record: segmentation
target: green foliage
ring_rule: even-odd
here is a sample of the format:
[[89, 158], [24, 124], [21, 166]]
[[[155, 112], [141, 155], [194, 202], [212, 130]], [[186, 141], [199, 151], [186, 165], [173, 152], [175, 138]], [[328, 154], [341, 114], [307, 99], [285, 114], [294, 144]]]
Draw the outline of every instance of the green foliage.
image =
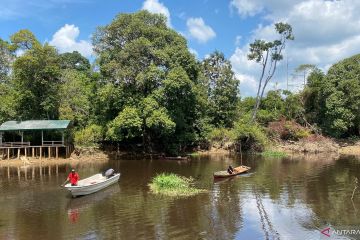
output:
[[125, 107], [123, 111], [121, 111], [117, 117], [112, 121], [108, 124], [108, 130], [106, 134], [106, 138], [110, 140], [117, 141], [121, 141], [125, 139], [131, 139], [142, 135], [142, 120], [138, 109], [133, 107]]
[[65, 119], [72, 120], [75, 127], [84, 127], [88, 123], [90, 115], [91, 105], [91, 100], [93, 96], [93, 91], [94, 85], [88, 75], [82, 72], [75, 70], [71, 69], [67, 69], [62, 71], [61, 79], [62, 83], [59, 90], [60, 92], [59, 119]]
[[286, 154], [288, 153], [276, 151], [272, 151], [266, 150], [268, 151], [264, 151], [259, 154], [265, 157], [276, 158], [281, 158], [289, 156]]
[[16, 97], [17, 97], [16, 93], [13, 88], [9, 85], [5, 83], [0, 83], [0, 99], [1, 97], [0, 106], [0, 123], [13, 119], [15, 119], [16, 115], [16, 111], [15, 110], [14, 105], [16, 105]]
[[191, 196], [206, 191], [192, 187], [193, 183], [193, 179], [192, 178], [188, 178], [171, 173], [162, 173], [153, 178], [153, 179], [149, 186], [152, 192], [156, 194], [160, 194], [173, 197]]
[[17, 103], [16, 110], [21, 119], [58, 119], [59, 95], [59, 87], [61, 74], [59, 64], [59, 58], [55, 48], [47, 44], [41, 45], [30, 31], [26, 30], [22, 30], [11, 36], [12, 44], [18, 48], [24, 49], [25, 51], [23, 55], [17, 58], [13, 64], [13, 83], [14, 89], [17, 93]]
[[[196, 112], [199, 105], [196, 100], [202, 99], [196, 95], [201, 92], [196, 89], [198, 70], [198, 66], [194, 57], [188, 50], [185, 38], [166, 26], [166, 18], [158, 14], [152, 14], [146, 11], [142, 11], [132, 14], [120, 14], [109, 25], [99, 28], [94, 35], [94, 48], [99, 57], [98, 61], [103, 80], [96, 97], [95, 113], [99, 116], [98, 121], [108, 125], [107, 139], [125, 141], [132, 139], [141, 139], [143, 146], [151, 150], [154, 145], [164, 149], [164, 146], [169, 146], [174, 152], [197, 140], [196, 125], [201, 115]], [[131, 116], [125, 116], [124, 112], [131, 114]]]
[[318, 70], [311, 73], [308, 79], [308, 84], [304, 92], [306, 114], [311, 121], [322, 127], [325, 133], [335, 137], [344, 137], [356, 134], [357, 136], [359, 134], [360, 126], [360, 116], [359, 112], [360, 106], [360, 68], [359, 64], [360, 59], [360, 55], [356, 55], [352, 57], [341, 61], [331, 67], [326, 75]]
[[299, 140], [303, 138], [309, 137], [311, 134], [311, 132], [309, 130], [299, 126], [292, 122], [286, 122], [284, 126], [284, 131], [282, 134], [282, 139], [287, 140]]
[[75, 51], [74, 51], [71, 53], [67, 52], [59, 55], [60, 59], [60, 67], [63, 69], [73, 69], [79, 71], [85, 71], [85, 72], [89, 71], [91, 66], [89, 60], [81, 55], [79, 52]]
[[11, 63], [15, 57], [10, 45], [7, 41], [5, 41], [0, 38], [0, 83], [2, 83], [8, 81], [10, 69], [11, 67]]
[[75, 144], [78, 146], [93, 146], [100, 142], [103, 138], [103, 132], [102, 134], [103, 129], [102, 127], [94, 124], [91, 124], [85, 128], [77, 131], [75, 133]]
[[210, 57], [204, 59], [202, 63], [202, 70], [204, 78], [202, 83], [207, 91], [207, 97], [209, 102], [208, 107], [209, 116], [211, 117], [211, 123], [216, 127], [232, 127], [236, 116], [236, 112], [237, 104], [239, 100], [238, 93], [239, 80], [236, 79], [230, 61], [226, 60], [223, 53], [216, 51], [209, 56]]
[[212, 142], [218, 142], [227, 141], [235, 138], [232, 136], [233, 132], [232, 130], [223, 128], [214, 128], [208, 135], [208, 140]]
[[266, 135], [264, 131], [261, 126], [260, 126], [256, 123], [252, 123], [249, 116], [245, 116], [244, 118], [235, 123], [232, 136], [233, 136], [233, 140], [238, 144], [240, 144], [242, 149], [244, 150], [257, 151], [262, 151], [268, 143], [268, 140]]

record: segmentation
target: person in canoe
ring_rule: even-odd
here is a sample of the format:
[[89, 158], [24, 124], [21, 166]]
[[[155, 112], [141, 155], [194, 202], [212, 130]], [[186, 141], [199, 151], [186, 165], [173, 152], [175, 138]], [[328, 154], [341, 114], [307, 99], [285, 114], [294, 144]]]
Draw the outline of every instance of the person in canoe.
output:
[[73, 186], [77, 186], [78, 182], [80, 178], [78, 173], [74, 170], [76, 169], [72, 169], [70, 173], [69, 174], [67, 179], [63, 185], [64, 186], [66, 182], [70, 181], [72, 187]]
[[230, 164], [227, 170], [227, 171], [230, 175], [234, 173], [234, 170], [232, 166]]

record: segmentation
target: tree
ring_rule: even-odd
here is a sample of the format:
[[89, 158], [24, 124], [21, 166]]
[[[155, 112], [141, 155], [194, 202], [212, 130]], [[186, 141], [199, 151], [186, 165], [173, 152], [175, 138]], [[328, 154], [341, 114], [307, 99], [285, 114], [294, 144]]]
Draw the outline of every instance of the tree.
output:
[[61, 84], [59, 88], [59, 118], [62, 119], [73, 120], [73, 125], [77, 128], [85, 127], [90, 120], [91, 100], [93, 97], [94, 85], [91, 79], [87, 74], [82, 71], [71, 69], [66, 69], [62, 71], [61, 80]]
[[283, 58], [282, 52], [284, 49], [288, 40], [293, 40], [292, 28], [290, 24], [280, 22], [275, 24], [275, 28], [280, 37], [279, 39], [273, 41], [257, 40], [250, 44], [250, 52], [248, 55], [248, 60], [253, 60], [261, 65], [262, 68], [261, 73], [259, 80], [258, 88], [256, 98], [256, 102], [253, 109], [252, 121], [255, 121], [257, 112], [260, 105], [260, 102], [264, 94], [266, 86], [272, 78], [275, 72], [277, 67], [277, 63]]
[[8, 81], [9, 74], [11, 65], [15, 57], [14, 53], [11, 49], [11, 45], [6, 41], [5, 41], [0, 38], [0, 83], [2, 83]]
[[[179, 145], [183, 141], [189, 142], [188, 136], [193, 135], [195, 118], [192, 108], [196, 106], [194, 94], [194, 88], [197, 80], [198, 66], [194, 57], [188, 50], [185, 38], [166, 26], [166, 19], [163, 15], [152, 14], [147, 11], [141, 11], [133, 14], [121, 14], [116, 17], [113, 22], [106, 26], [100, 27], [94, 35], [94, 49], [98, 56], [97, 62], [103, 77], [99, 85], [99, 91], [96, 98], [97, 112], [103, 112], [106, 117], [101, 120], [108, 126], [107, 136], [109, 140], [124, 141], [132, 139], [142, 139], [143, 146], [147, 151], [155, 142], [159, 148], [172, 143]], [[162, 137], [173, 133], [172, 137]], [[182, 136], [180, 140], [176, 136]]]
[[226, 60], [223, 53], [216, 51], [207, 58], [202, 61], [202, 69], [204, 77], [204, 86], [207, 90], [207, 95], [209, 103], [209, 114], [211, 118], [211, 123], [217, 127], [225, 127], [227, 128], [232, 127], [236, 116], [237, 105], [239, 101], [238, 92], [239, 80], [236, 79], [230, 62]]
[[59, 59], [56, 49], [46, 43], [42, 45], [39, 43], [31, 32], [27, 30], [21, 30], [10, 37], [12, 43], [15, 50], [20, 49], [24, 51], [24, 54], [16, 59], [13, 65], [13, 83], [17, 96], [17, 101], [16, 110], [20, 119], [58, 119], [59, 93], [60, 74]]
[[80, 71], [89, 71], [91, 66], [89, 60], [81, 55], [79, 52], [75, 51], [74, 51], [71, 53], [67, 52], [59, 55], [60, 60], [60, 67], [63, 69], [72, 69]]
[[343, 137], [360, 134], [360, 116], [359, 112], [360, 108], [360, 68], [359, 64], [360, 60], [360, 54], [343, 60], [333, 65], [328, 71], [326, 75], [319, 70], [312, 71], [308, 79], [308, 83], [304, 91], [305, 101], [305, 108], [308, 119], [316, 123], [329, 135], [336, 137]]

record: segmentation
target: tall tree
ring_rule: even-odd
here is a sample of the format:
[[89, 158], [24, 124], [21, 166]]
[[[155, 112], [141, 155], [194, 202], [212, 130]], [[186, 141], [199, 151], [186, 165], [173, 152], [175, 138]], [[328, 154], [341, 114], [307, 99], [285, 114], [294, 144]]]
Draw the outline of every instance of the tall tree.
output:
[[239, 80], [237, 80], [234, 73], [232, 69], [231, 63], [225, 58], [223, 53], [216, 51], [207, 58], [203, 60], [202, 65], [202, 69], [204, 77], [204, 84], [208, 94], [209, 106], [209, 114], [212, 120], [211, 123], [217, 127], [232, 127], [235, 119], [236, 113], [237, 104], [239, 100], [238, 93]]
[[17, 108], [18, 116], [22, 119], [58, 119], [59, 93], [60, 74], [59, 59], [56, 49], [46, 43], [43, 45], [38, 42], [33, 34], [27, 30], [20, 30], [20, 31], [11, 36], [10, 38], [15, 50], [21, 49], [25, 53], [16, 59], [13, 65], [13, 79], [14, 89], [17, 93]]
[[[194, 132], [193, 123], [195, 118], [191, 116], [194, 103], [187, 105], [188, 109], [186, 113], [181, 109], [173, 109], [174, 103], [187, 100], [194, 90], [192, 85], [187, 82], [197, 83], [198, 67], [194, 56], [189, 52], [184, 38], [166, 25], [166, 19], [163, 15], [152, 14], [147, 11], [141, 11], [133, 14], [120, 14], [109, 25], [99, 28], [94, 35], [94, 50], [99, 56], [97, 60], [103, 78], [97, 99], [98, 108], [105, 109], [107, 118], [102, 120], [108, 123], [108, 136], [109, 140], [142, 139], [145, 148], [150, 147], [150, 143], [165, 141], [159, 137], [171, 133], [175, 134]], [[181, 140], [174, 138], [167, 138], [179, 145]], [[171, 130], [175, 121], [177, 125], [175, 132]], [[179, 127], [183, 122], [188, 128]], [[146, 107], [146, 103], [151, 103], [151, 108]], [[168, 91], [173, 91], [172, 95], [168, 95]], [[184, 128], [186, 132], [178, 132]], [[113, 102], [105, 101], [106, 98]], [[132, 122], [130, 118], [135, 118]], [[106, 105], [102, 108], [101, 104]]]
[[250, 44], [250, 52], [248, 55], [248, 60], [253, 60], [261, 65], [261, 74], [259, 80], [257, 93], [256, 98], [256, 102], [253, 109], [252, 121], [255, 121], [257, 112], [260, 105], [261, 100], [263, 96], [267, 85], [270, 81], [274, 75], [277, 67], [278, 62], [283, 59], [282, 53], [285, 47], [288, 40], [293, 40], [292, 28], [290, 24], [280, 22], [275, 24], [275, 28], [278, 34], [280, 35], [279, 38], [273, 41], [257, 40]]

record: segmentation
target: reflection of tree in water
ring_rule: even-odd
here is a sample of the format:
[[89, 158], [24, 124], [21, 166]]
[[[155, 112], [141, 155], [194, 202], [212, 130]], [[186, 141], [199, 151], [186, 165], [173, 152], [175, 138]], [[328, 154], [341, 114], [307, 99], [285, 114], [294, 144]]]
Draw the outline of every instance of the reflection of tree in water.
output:
[[255, 196], [256, 202], [256, 206], [258, 210], [260, 217], [261, 226], [264, 233], [265, 240], [266, 239], [280, 239], [280, 235], [279, 234], [274, 228], [266, 211], [263, 205], [262, 200], [263, 196], [260, 195], [262, 194], [258, 192], [254, 186], [253, 187], [253, 193]]
[[243, 220], [241, 194], [243, 185], [239, 184], [239, 179], [231, 178], [231, 179], [221, 182], [214, 184], [214, 188], [213, 193], [210, 197], [210, 205], [208, 210], [205, 210], [203, 214], [209, 215], [210, 225], [208, 237], [212, 236], [214, 240], [215, 239], [233, 239], [236, 233], [240, 230], [243, 225]]
[[305, 181], [305, 200], [316, 215], [318, 218], [313, 220], [315, 226], [320, 227], [330, 224], [334, 226], [341, 226], [360, 225], [360, 217], [357, 213], [357, 211], [360, 207], [360, 197], [354, 198], [353, 202], [351, 201], [351, 197], [354, 186], [354, 181], [355, 177], [360, 178], [360, 162], [349, 157], [344, 157], [336, 161], [334, 165], [324, 168], [317, 172], [315, 176], [308, 176]]
[[354, 177], [360, 177], [360, 162], [349, 157], [343, 157], [339, 159], [335, 156], [307, 155], [309, 156], [298, 156], [282, 159], [267, 159], [260, 161], [255, 170], [256, 172], [251, 180], [255, 186], [262, 186], [263, 193], [268, 193], [271, 199], [276, 201], [280, 204], [286, 204], [288, 208], [294, 207], [298, 200], [310, 208], [314, 214], [310, 219], [311, 222], [302, 222], [303, 227], [310, 229], [318, 228], [328, 224], [340, 226], [360, 225], [360, 218], [357, 209], [360, 209], [360, 197], [354, 198], [354, 205], [351, 201], [351, 197], [354, 186]]

